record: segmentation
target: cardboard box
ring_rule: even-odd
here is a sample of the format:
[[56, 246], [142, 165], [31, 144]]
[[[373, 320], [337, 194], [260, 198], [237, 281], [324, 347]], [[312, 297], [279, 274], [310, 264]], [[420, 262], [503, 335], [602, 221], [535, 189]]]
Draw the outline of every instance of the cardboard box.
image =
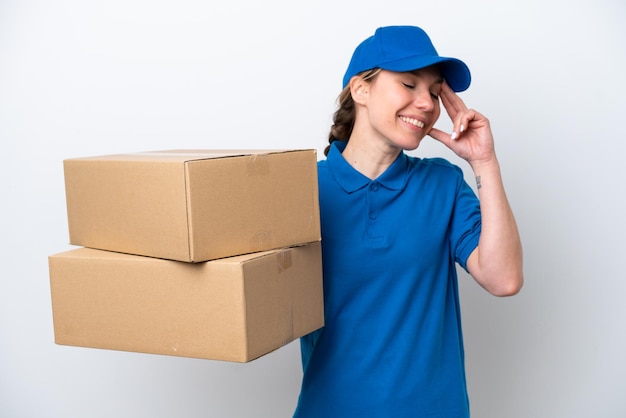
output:
[[296, 339], [323, 326], [323, 299], [320, 242], [302, 246], [239, 256], [200, 263], [190, 263], [83, 248], [49, 256], [49, 265], [55, 340], [56, 344], [239, 362], [247, 362], [279, 348]]
[[64, 165], [70, 244], [100, 249], [188, 262], [198, 262], [319, 241], [320, 236], [316, 150], [260, 151], [237, 151], [175, 150], [66, 159]]

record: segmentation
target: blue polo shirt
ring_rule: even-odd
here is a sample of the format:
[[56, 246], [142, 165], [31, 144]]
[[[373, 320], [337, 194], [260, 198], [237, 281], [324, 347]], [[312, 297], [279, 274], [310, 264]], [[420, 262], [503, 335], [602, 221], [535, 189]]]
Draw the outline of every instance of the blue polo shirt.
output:
[[326, 160], [318, 162], [325, 306], [325, 327], [301, 338], [303, 381], [295, 417], [336, 418], [469, 417], [469, 405], [466, 386], [461, 321], [456, 270], [456, 262], [464, 268], [468, 257], [478, 244], [481, 227], [479, 200], [464, 179], [461, 169], [442, 159], [422, 159], [401, 154], [387, 170], [375, 180], [370, 180], [350, 166], [341, 154], [346, 142], [334, 141]]

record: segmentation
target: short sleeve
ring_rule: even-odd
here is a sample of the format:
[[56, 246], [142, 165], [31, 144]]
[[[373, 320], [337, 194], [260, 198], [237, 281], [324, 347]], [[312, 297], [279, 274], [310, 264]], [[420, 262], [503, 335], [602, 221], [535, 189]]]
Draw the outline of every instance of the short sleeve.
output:
[[451, 222], [450, 235], [450, 243], [456, 261], [467, 271], [466, 263], [469, 256], [478, 245], [482, 226], [481, 221], [480, 204], [478, 198], [474, 192], [464, 179], [461, 169], [457, 167], [458, 175], [455, 205]]

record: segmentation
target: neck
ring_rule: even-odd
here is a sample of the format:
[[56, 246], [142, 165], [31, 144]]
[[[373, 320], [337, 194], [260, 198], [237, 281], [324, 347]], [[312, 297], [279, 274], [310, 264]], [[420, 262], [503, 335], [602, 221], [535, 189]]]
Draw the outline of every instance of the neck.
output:
[[380, 176], [395, 160], [401, 151], [400, 149], [393, 147], [381, 147], [380, 144], [376, 144], [372, 141], [368, 141], [361, 136], [355, 135], [353, 133], [342, 154], [345, 160], [356, 170], [370, 179], [373, 180]]

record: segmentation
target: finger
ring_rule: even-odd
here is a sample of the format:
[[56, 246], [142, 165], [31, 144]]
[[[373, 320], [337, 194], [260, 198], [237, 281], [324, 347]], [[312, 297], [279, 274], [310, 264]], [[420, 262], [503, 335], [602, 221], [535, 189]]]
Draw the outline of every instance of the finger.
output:
[[450, 141], [451, 139], [451, 135], [441, 130], [436, 128], [432, 128], [428, 134], [430, 136], [434, 139], [447, 145]]
[[475, 116], [473, 110], [468, 109], [464, 102], [451, 88], [446, 82], [442, 85], [441, 100], [453, 124], [453, 128], [451, 136], [451, 140], [456, 140], [466, 131], [471, 120], [473, 120]]
[[443, 131], [436, 128], [432, 128], [428, 135], [451, 150], [458, 155], [459, 150], [459, 146], [458, 144], [451, 135]]
[[453, 120], [453, 128], [452, 139], [458, 139], [463, 133], [467, 131], [469, 125], [476, 117], [476, 112], [471, 109], [466, 109], [466, 110], [459, 112]]
[[442, 86], [441, 99], [444, 106], [447, 112], [452, 119], [460, 112], [468, 109], [462, 99], [456, 94], [445, 81]]

